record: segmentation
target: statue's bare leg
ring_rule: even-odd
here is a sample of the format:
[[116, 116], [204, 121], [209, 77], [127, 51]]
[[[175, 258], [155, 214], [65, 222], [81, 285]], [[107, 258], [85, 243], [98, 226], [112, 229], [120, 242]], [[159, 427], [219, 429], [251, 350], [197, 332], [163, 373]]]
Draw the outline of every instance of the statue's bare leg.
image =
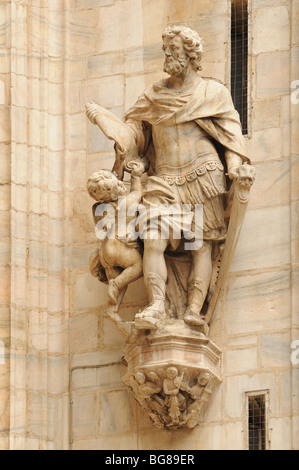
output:
[[168, 240], [144, 240], [144, 249], [143, 264], [144, 280], [147, 291], [150, 304], [140, 313], [135, 316], [135, 326], [139, 329], [156, 329], [158, 321], [165, 316], [165, 295], [167, 276], [167, 270], [164, 253], [168, 244]]
[[201, 326], [205, 324], [204, 317], [201, 316], [201, 311], [208, 292], [210, 282], [212, 273], [212, 242], [204, 241], [201, 249], [197, 251], [192, 251], [192, 259], [193, 257], [191, 272], [188, 281], [188, 306], [184, 317], [184, 321], [191, 326]]

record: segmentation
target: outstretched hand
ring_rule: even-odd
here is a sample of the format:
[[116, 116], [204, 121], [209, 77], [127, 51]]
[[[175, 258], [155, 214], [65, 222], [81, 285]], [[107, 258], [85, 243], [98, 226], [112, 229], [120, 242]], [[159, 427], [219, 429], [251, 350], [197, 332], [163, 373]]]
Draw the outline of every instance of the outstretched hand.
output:
[[99, 111], [99, 105], [98, 105], [92, 101], [88, 103], [87, 103], [85, 107], [86, 111], [86, 114], [88, 118], [93, 124], [97, 124], [96, 119], [97, 116]]

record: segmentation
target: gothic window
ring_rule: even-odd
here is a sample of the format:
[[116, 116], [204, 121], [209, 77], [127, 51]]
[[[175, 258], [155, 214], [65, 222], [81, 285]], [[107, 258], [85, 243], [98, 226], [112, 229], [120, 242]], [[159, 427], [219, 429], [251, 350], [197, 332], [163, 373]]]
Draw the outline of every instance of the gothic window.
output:
[[247, 397], [248, 415], [248, 450], [267, 450], [267, 403], [268, 393], [266, 392], [249, 393]]
[[243, 135], [248, 133], [248, 0], [232, 0], [231, 7], [231, 92], [235, 107], [239, 113], [243, 131]]

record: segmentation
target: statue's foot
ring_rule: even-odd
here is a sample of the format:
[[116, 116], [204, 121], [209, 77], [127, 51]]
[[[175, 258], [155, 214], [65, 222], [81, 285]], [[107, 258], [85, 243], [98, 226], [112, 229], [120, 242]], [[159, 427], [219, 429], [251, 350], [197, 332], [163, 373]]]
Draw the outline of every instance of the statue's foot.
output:
[[136, 329], [152, 329], [154, 330], [158, 328], [158, 324], [165, 316], [165, 306], [164, 301], [156, 301], [156, 302], [143, 310], [141, 313], [136, 314], [135, 318], [135, 322], [134, 322]]
[[191, 325], [189, 326], [201, 327], [205, 325], [206, 323], [204, 318], [198, 313], [198, 309], [195, 307], [194, 309], [192, 305], [188, 306], [185, 314], [183, 318], [186, 324]]
[[109, 281], [108, 292], [108, 294], [109, 300], [112, 305], [116, 305], [119, 293], [119, 290], [114, 280], [113, 279]]

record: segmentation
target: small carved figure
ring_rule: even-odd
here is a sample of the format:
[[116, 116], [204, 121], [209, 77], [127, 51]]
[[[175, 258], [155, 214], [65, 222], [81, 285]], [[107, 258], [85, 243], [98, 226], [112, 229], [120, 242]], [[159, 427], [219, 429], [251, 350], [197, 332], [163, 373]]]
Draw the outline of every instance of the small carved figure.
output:
[[180, 391], [181, 390], [189, 391], [190, 389], [188, 385], [184, 380], [184, 374], [178, 377], [178, 369], [175, 367], [169, 367], [166, 371], [166, 376], [163, 382], [163, 390], [166, 396], [165, 401], [166, 405], [169, 410], [169, 415], [172, 421], [170, 425], [178, 425], [181, 412], [186, 406], [186, 400], [184, 396]]
[[[136, 218], [135, 215], [131, 216], [127, 216], [126, 208], [132, 205], [137, 205], [141, 202], [142, 187], [140, 178], [144, 171], [144, 166], [140, 161], [130, 165], [132, 169], [131, 176], [131, 191], [125, 198], [126, 188], [123, 182], [117, 179], [114, 174], [106, 170], [102, 170], [92, 174], [88, 181], [87, 188], [90, 196], [98, 202], [93, 207], [93, 213], [95, 225], [99, 222], [106, 223], [103, 228], [107, 231], [107, 237], [102, 241], [98, 250], [91, 256], [90, 263], [90, 267], [91, 273], [101, 281], [109, 283], [108, 290], [109, 304], [115, 306], [115, 310], [117, 311], [126, 291], [128, 284], [142, 277], [143, 273], [141, 248], [133, 233], [135, 227], [130, 227], [130, 222]], [[99, 205], [104, 203], [111, 203], [114, 210], [111, 219], [102, 217], [97, 215], [97, 209]], [[118, 214], [122, 209], [126, 215], [125, 226], [120, 230], [120, 225], [118, 219]], [[109, 233], [113, 230], [115, 236], [109, 239]]]
[[204, 394], [207, 386], [211, 378], [210, 374], [206, 372], [202, 372], [198, 377], [196, 384], [191, 387], [190, 394], [191, 398], [195, 401], [188, 406], [186, 415], [187, 419], [186, 420], [188, 428], [194, 428], [199, 422], [200, 416], [200, 412], [206, 400], [205, 399]]
[[[130, 384], [133, 390], [138, 401], [142, 406], [143, 408], [147, 409], [151, 418], [157, 427], [161, 428], [164, 426], [159, 417], [163, 412], [164, 400], [157, 395], [161, 390], [161, 386], [155, 382], [149, 381], [143, 371], [139, 371], [135, 374], [135, 378], [131, 377]], [[161, 381], [158, 379], [159, 383]]]

